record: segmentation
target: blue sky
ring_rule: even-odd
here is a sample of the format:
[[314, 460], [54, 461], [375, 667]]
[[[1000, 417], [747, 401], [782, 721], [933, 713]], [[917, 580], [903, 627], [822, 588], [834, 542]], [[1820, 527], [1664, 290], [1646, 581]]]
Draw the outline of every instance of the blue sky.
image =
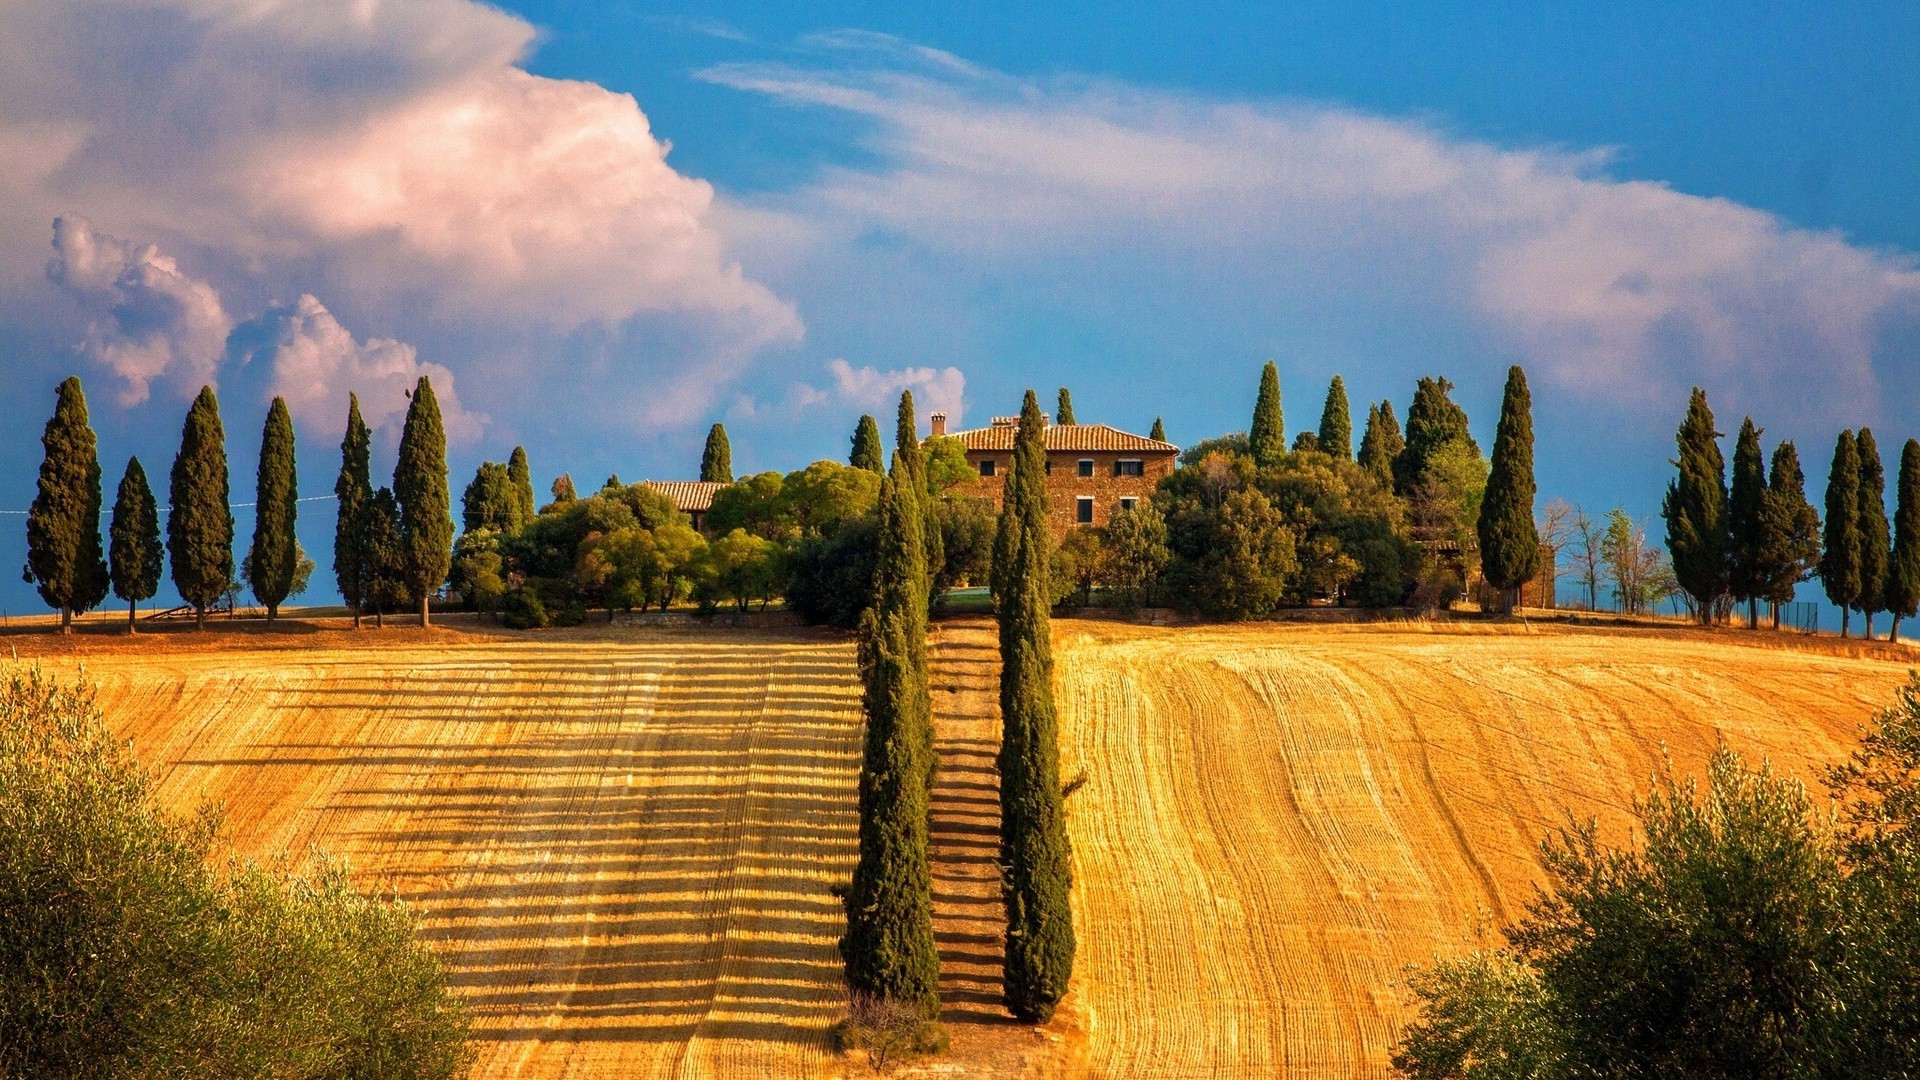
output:
[[[790, 469], [843, 451], [854, 420], [906, 385], [972, 423], [1014, 409], [1021, 388], [1072, 386], [1080, 415], [1142, 430], [1160, 414], [1177, 442], [1244, 427], [1260, 363], [1280, 363], [1291, 428], [1313, 422], [1328, 377], [1343, 374], [1355, 399], [1406, 402], [1418, 374], [1448, 374], [1486, 441], [1506, 364], [1525, 364], [1533, 381], [1542, 494], [1652, 513], [1688, 385], [1705, 385], [1729, 432], [1743, 412], [1800, 445], [1817, 490], [1835, 429], [1870, 422], [1889, 451], [1920, 430], [1920, 207], [1920, 72], [1896, 51], [1920, 37], [1920, 13], [1897, 5], [1380, 7], [1002, 5], [508, 4], [504, 12], [459, 0], [237, 4], [222, 0], [23, 2], [0, 60], [0, 338], [6, 390], [24, 419], [0, 445], [0, 508], [26, 506], [53, 383], [75, 371], [88, 383], [110, 488], [130, 452], [164, 475], [188, 398], [203, 380], [219, 383], [242, 501], [268, 398], [287, 393], [300, 427], [303, 492], [330, 491], [346, 391], [373, 405], [389, 453], [408, 380], [429, 373], [454, 411], [454, 483], [524, 441], [538, 478], [677, 477], [692, 472], [707, 423], [726, 422], [740, 467]], [[310, 504], [301, 533], [324, 565], [331, 516]], [[21, 532], [0, 518], [0, 558], [23, 556]], [[36, 606], [28, 586], [0, 587], [10, 610]]]

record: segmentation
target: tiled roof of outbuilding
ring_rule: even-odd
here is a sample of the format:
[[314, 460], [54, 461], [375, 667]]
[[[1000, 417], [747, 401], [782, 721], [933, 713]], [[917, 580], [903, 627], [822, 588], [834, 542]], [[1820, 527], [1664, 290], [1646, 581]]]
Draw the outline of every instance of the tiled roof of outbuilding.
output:
[[[1050, 424], [1043, 430], [1047, 451], [1077, 452], [1082, 451], [1105, 451], [1159, 453], [1177, 453], [1179, 448], [1173, 444], [1125, 432], [1104, 424]], [[952, 433], [968, 451], [1011, 451], [1017, 430], [1016, 426], [995, 424], [995, 426]]]
[[715, 493], [728, 485], [716, 482], [692, 481], [649, 481], [647, 486], [667, 496], [683, 512], [704, 512], [710, 509]]

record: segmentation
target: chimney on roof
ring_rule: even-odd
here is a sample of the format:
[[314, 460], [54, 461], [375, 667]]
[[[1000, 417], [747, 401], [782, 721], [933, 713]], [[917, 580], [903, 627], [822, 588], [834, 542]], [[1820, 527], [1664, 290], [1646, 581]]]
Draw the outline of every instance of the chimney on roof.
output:
[[991, 428], [1010, 428], [1017, 427], [1019, 420], [1018, 416], [1008, 416], [1004, 417], [992, 417], [991, 422]]
[[931, 437], [941, 437], [946, 435], [947, 414], [943, 412], [934, 412], [930, 415]]

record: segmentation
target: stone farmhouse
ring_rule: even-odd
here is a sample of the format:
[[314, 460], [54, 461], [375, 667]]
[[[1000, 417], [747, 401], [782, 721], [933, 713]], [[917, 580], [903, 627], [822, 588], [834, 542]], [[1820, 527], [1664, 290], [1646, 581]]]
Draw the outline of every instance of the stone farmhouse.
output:
[[[1050, 522], [1056, 541], [1074, 526], [1106, 526], [1114, 514], [1150, 499], [1159, 481], [1173, 472], [1180, 449], [1173, 444], [1125, 432], [1104, 424], [1049, 424], [1044, 431]], [[951, 433], [965, 447], [967, 459], [975, 472], [971, 493], [1001, 504], [1007, 477], [1011, 469], [1018, 417], [996, 417], [988, 427]], [[932, 413], [932, 436], [947, 436], [945, 413]]]

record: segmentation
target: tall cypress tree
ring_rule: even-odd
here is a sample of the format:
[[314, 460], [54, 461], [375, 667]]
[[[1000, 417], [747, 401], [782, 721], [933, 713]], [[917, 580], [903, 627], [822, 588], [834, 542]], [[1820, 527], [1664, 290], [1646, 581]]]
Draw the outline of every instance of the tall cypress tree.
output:
[[[924, 485], [924, 468], [917, 431], [915, 402], [910, 390], [903, 390], [898, 404], [896, 418], [896, 452], [903, 456], [917, 484]], [[915, 487], [916, 496], [923, 487]]]
[[1342, 377], [1336, 374], [1330, 383], [1317, 435], [1317, 450], [1342, 459], [1351, 459], [1353, 455], [1350, 407]]
[[1069, 388], [1061, 386], [1058, 391], [1057, 404], [1055, 423], [1062, 425], [1076, 425]]
[[1405, 445], [1389, 401], [1381, 401], [1376, 408], [1370, 407], [1367, 425], [1358, 454], [1358, 463], [1385, 486], [1391, 487], [1394, 481], [1393, 468]]
[[1837, 438], [1825, 496], [1825, 524], [1824, 545], [1819, 572], [1827, 598], [1842, 610], [1841, 637], [1847, 637], [1850, 609], [1859, 601], [1861, 585], [1859, 561], [1860, 547], [1858, 540], [1859, 459], [1852, 430], [1843, 430]]
[[1491, 468], [1477, 524], [1482, 570], [1489, 584], [1500, 591], [1503, 611], [1512, 612], [1517, 591], [1539, 572], [1540, 544], [1533, 511], [1536, 488], [1533, 466], [1533, 441], [1530, 394], [1523, 370], [1517, 365], [1510, 367], [1492, 455]]
[[1899, 621], [1904, 617], [1913, 617], [1920, 608], [1920, 442], [1910, 438], [1903, 446], [1900, 469], [1897, 481], [1893, 547], [1884, 590], [1884, 605], [1894, 618], [1888, 640], [1897, 641]]
[[143, 468], [135, 456], [130, 459], [117, 491], [110, 529], [109, 563], [111, 580], [115, 595], [129, 603], [129, 634], [137, 633], [137, 604], [155, 594], [164, 567], [156, 502]]
[[1729, 560], [1729, 592], [1737, 600], [1745, 600], [1749, 610], [1749, 629], [1757, 628], [1757, 602], [1768, 590], [1767, 556], [1771, 538], [1765, 504], [1767, 487], [1759, 437], [1761, 433], [1749, 416], [1744, 418], [1736, 440], [1728, 505]]
[[172, 579], [180, 595], [196, 610], [196, 627], [204, 629], [205, 611], [225, 595], [234, 577], [233, 542], [234, 537], [224, 433], [216, 396], [210, 386], [203, 386], [187, 413], [181, 444], [170, 475], [170, 508], [167, 529], [168, 550]]
[[422, 627], [430, 626], [430, 597], [446, 579], [450, 567], [453, 528], [442, 419], [429, 379], [422, 375], [416, 386], [402, 433], [392, 491], [400, 509], [400, 535], [405, 554], [405, 580], [411, 595], [417, 603]]
[[1029, 390], [1016, 437], [1013, 474], [1002, 514], [1009, 538], [1004, 597], [999, 606], [1003, 735], [998, 760], [1002, 816], [1001, 858], [1008, 925], [1002, 978], [1007, 1004], [1016, 1017], [1029, 1022], [1045, 1022], [1066, 990], [1076, 951], [1070, 904], [1071, 848], [1065, 829], [1053, 695], [1050, 635], [1050, 543], [1045, 496], [1043, 416]]
[[373, 607], [377, 628], [384, 628], [384, 613], [388, 607], [405, 602], [408, 596], [408, 552], [402, 532], [401, 510], [391, 489], [382, 486], [370, 495], [361, 517], [365, 524], [364, 544], [365, 554], [365, 601]]
[[1804, 476], [1795, 445], [1790, 441], [1784, 441], [1777, 446], [1771, 459], [1766, 500], [1767, 521], [1764, 559], [1767, 590], [1765, 596], [1772, 608], [1772, 627], [1780, 629], [1780, 607], [1793, 600], [1799, 583], [1807, 579], [1819, 565], [1821, 556], [1821, 520], [1818, 512], [1806, 498]]
[[24, 579], [37, 585], [42, 600], [61, 611], [61, 633], [71, 633], [72, 614], [95, 608], [107, 596], [109, 576], [102, 550], [99, 522], [102, 494], [96, 439], [90, 425], [84, 393], [78, 376], [70, 376], [58, 386], [55, 412], [45, 426], [42, 440], [45, 453], [39, 476], [37, 493], [29, 511], [27, 525], [28, 557]]
[[369, 554], [367, 513], [373, 493], [370, 481], [370, 432], [362, 417], [356, 395], [350, 393], [347, 425], [341, 446], [342, 464], [335, 486], [337, 511], [334, 565], [337, 588], [353, 613], [354, 627], [359, 628], [363, 611], [368, 601]]
[[264, 427], [257, 474], [255, 527], [248, 556], [243, 564], [254, 595], [267, 609], [269, 626], [276, 620], [278, 607], [293, 589], [302, 556], [296, 537], [297, 485], [294, 429], [283, 397], [274, 397]]
[[1856, 538], [1860, 551], [1858, 562], [1860, 575], [1858, 607], [1863, 613], [1865, 638], [1872, 640], [1872, 616], [1882, 608], [1892, 541], [1885, 506], [1885, 479], [1883, 465], [1870, 429], [1863, 427], [1858, 432], [1855, 439], [1859, 468]]
[[1396, 493], [1406, 497], [1421, 482], [1429, 462], [1446, 448], [1458, 442], [1477, 456], [1480, 448], [1470, 433], [1467, 413], [1449, 397], [1454, 384], [1443, 377], [1419, 379], [1409, 410], [1403, 448], [1394, 457], [1393, 472]]
[[701, 481], [730, 484], [734, 482], [730, 453], [730, 441], [722, 424], [716, 423], [710, 427], [703, 452], [700, 477]]
[[508, 478], [512, 496], [513, 512], [508, 521], [506, 532], [516, 534], [527, 526], [536, 516], [535, 494], [531, 478], [527, 455], [523, 447], [516, 444], [507, 466]]
[[881, 438], [876, 419], [871, 414], [862, 414], [853, 435], [850, 464], [854, 467], [885, 475], [885, 468], [881, 445]]
[[462, 530], [490, 529], [506, 533], [517, 531], [514, 524], [518, 511], [518, 494], [515, 490], [508, 466], [498, 462], [482, 462], [462, 496]]
[[1711, 625], [1714, 605], [1727, 590], [1727, 500], [1724, 459], [1719, 448], [1717, 430], [1703, 390], [1693, 388], [1686, 417], [1677, 433], [1678, 477], [1670, 483], [1661, 509], [1667, 525], [1667, 543], [1678, 584], [1696, 601], [1703, 625]]
[[914, 1006], [930, 1019], [938, 1014], [938, 956], [932, 928], [930, 863], [928, 853], [931, 722], [925, 655], [926, 603], [922, 502], [904, 455], [896, 452], [891, 474], [882, 480], [873, 602], [861, 621], [859, 651], [866, 727], [860, 785], [859, 857], [845, 903], [848, 930], [840, 945], [851, 990]]
[[1276, 365], [1270, 360], [1263, 368], [1255, 407], [1249, 431], [1249, 446], [1256, 465], [1263, 468], [1280, 463], [1284, 458], [1287, 448], [1284, 432], [1284, 420], [1279, 379]]
[[1162, 442], [1166, 441], [1166, 437], [1162, 417], [1156, 416], [1151, 428], [1149, 437], [1154, 440]]

